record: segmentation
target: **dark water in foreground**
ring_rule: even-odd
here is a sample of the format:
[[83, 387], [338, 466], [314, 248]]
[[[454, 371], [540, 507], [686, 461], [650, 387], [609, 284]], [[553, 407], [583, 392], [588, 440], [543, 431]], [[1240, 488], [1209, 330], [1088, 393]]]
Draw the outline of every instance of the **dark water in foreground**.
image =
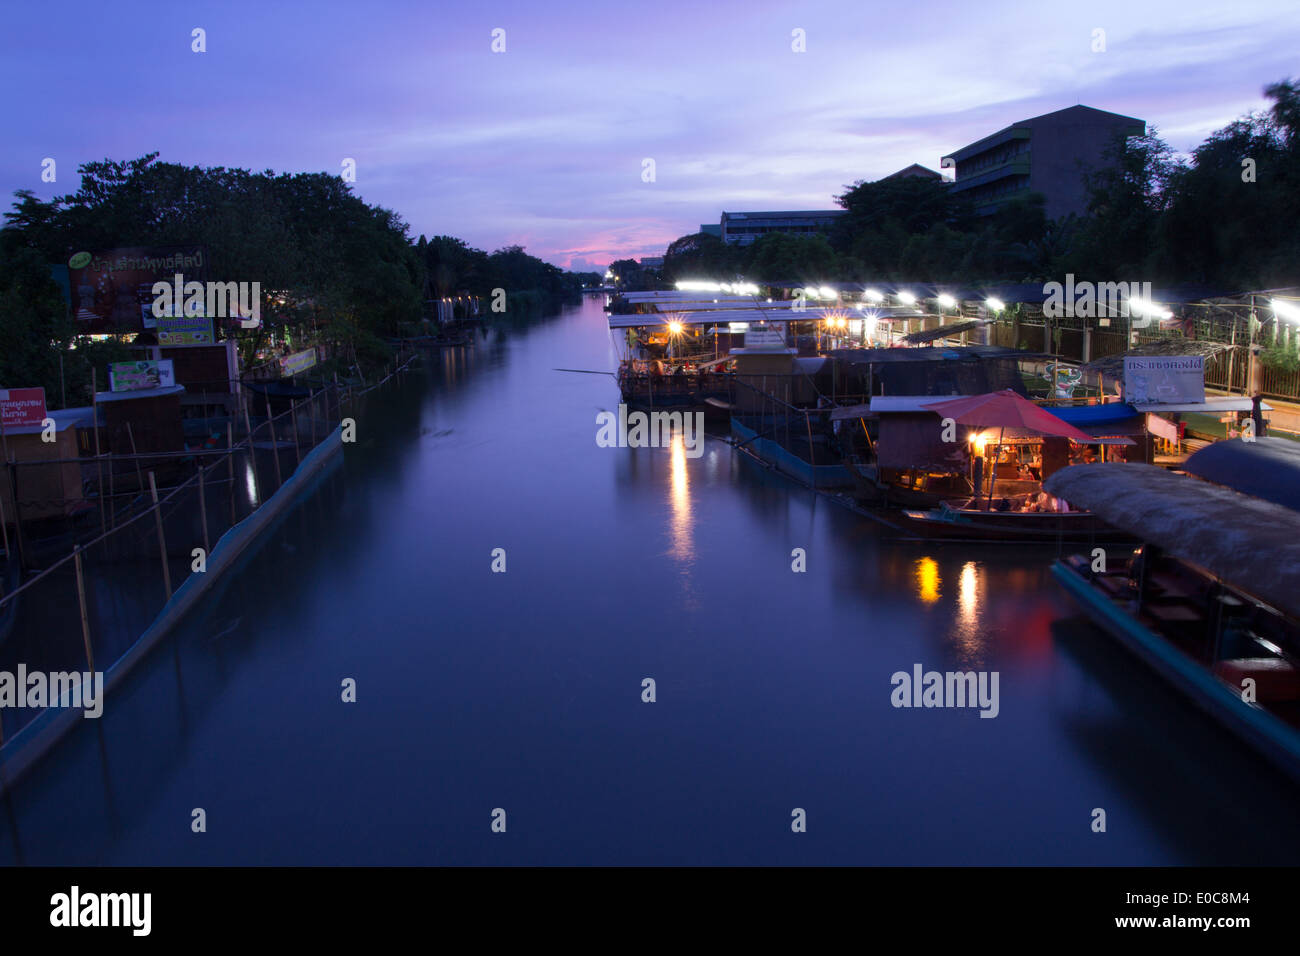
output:
[[[717, 440], [696, 460], [677, 450], [598, 448], [595, 413], [617, 406], [612, 380], [551, 369], [615, 367], [599, 301], [553, 320], [440, 358], [367, 406], [344, 462], [176, 636], [156, 651], [96, 721], [88, 721], [8, 797], [0, 817], [0, 862], [139, 864], [625, 863], [1046, 864], [1297, 863], [1296, 790], [1078, 618], [1046, 571], [1054, 550], [898, 543], [870, 522], [769, 475]], [[933, 670], [998, 670], [1000, 715], [981, 720], [976, 710], [892, 708], [890, 675], [919, 663]], [[791, 549], [807, 549], [807, 574], [791, 573]], [[491, 573], [492, 549], [506, 549], [507, 573]], [[357, 680], [357, 703], [340, 702], [343, 679]], [[807, 811], [807, 833], [791, 833], [792, 809]], [[1107, 810], [1107, 833], [1091, 832], [1092, 809]], [[192, 809], [206, 810], [207, 833], [191, 833]], [[641, 702], [644, 677], [656, 680], [657, 702]], [[506, 810], [506, 833], [491, 832], [493, 809]]]

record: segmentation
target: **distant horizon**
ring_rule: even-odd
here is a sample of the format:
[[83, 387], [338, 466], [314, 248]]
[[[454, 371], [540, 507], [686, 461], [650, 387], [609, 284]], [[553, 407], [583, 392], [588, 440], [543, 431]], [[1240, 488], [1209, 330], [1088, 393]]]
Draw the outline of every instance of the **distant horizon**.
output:
[[[1106, 1], [1081, 12], [1000, 4], [973, 9], [943, 1], [883, 15], [844, 2], [811, 3], [792, 12], [770, 3], [708, 7], [669, 4], [638, 12], [505, 3], [489, 9], [453, 3], [432, 19], [419, 4], [396, 3], [361, 21], [352, 5], [324, 4], [303, 21], [291, 11], [244, 3], [164, 9], [127, 16], [79, 1], [68, 10], [78, 29], [62, 33], [51, 56], [48, 14], [38, 8], [10, 11], [0, 73], [18, 93], [9, 103], [0, 181], [7, 211], [20, 188], [46, 199], [78, 190], [77, 166], [106, 158], [125, 161], [156, 151], [162, 163], [339, 175], [344, 159], [356, 160], [355, 194], [396, 212], [417, 236], [452, 235], [487, 251], [514, 245], [567, 270], [601, 272], [615, 259], [664, 255], [668, 243], [731, 210], [833, 209], [834, 197], [857, 180], [876, 180], [915, 163], [938, 171], [940, 157], [1020, 120], [1080, 104], [1141, 119], [1181, 154], [1244, 114], [1267, 108], [1263, 87], [1294, 75], [1300, 23], [1293, 4], [1263, 0], [1197, 10], [1169, 0], [1141, 6]], [[42, 160], [57, 161], [57, 181], [42, 182]], [[205, 52], [192, 51], [194, 28], [204, 29]], [[646, 159], [654, 160], [654, 180], [643, 180]]]

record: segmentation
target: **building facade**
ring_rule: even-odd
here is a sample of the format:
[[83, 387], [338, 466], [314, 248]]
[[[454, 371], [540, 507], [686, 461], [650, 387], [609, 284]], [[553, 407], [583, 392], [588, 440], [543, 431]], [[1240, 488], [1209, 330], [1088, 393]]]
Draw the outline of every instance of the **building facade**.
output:
[[942, 158], [941, 165], [954, 171], [953, 189], [970, 197], [980, 215], [992, 214], [1009, 201], [1037, 192], [1046, 197], [1045, 212], [1050, 220], [1071, 214], [1086, 214], [1087, 198], [1083, 177], [1086, 168], [1102, 165], [1104, 152], [1117, 136], [1144, 136], [1146, 121], [1081, 105], [1018, 122]]
[[796, 235], [809, 235], [827, 232], [836, 218], [845, 214], [845, 210], [834, 210], [738, 212], [722, 212], [720, 224], [721, 237], [725, 243], [747, 245], [770, 233], [784, 233]]

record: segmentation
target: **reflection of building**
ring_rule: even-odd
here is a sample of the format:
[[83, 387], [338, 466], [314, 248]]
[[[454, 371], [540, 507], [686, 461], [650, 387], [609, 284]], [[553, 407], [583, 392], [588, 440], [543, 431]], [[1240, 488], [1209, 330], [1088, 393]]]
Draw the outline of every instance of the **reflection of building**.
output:
[[1037, 192], [1046, 197], [1045, 211], [1049, 219], [1087, 212], [1087, 198], [1083, 180], [1085, 168], [1102, 165], [1104, 152], [1118, 136], [1144, 136], [1146, 123], [1139, 119], [1079, 105], [1012, 124], [943, 158], [942, 165], [955, 171], [954, 190], [970, 197], [980, 215], [991, 214], [1007, 202]]
[[750, 244], [765, 234], [780, 233], [807, 235], [826, 232], [837, 217], [844, 215], [845, 209], [835, 210], [743, 212], [723, 212], [720, 221], [721, 237], [724, 242], [735, 244]]
[[654, 256], [652, 257], [644, 257], [639, 260], [640, 267], [644, 270], [656, 271], [662, 269], [664, 264], [665, 256]]

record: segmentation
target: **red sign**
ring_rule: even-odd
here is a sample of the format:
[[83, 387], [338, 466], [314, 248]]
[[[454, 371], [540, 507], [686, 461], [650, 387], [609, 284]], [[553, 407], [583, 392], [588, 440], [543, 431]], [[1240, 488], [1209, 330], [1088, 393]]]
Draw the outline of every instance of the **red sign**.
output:
[[6, 428], [30, 426], [40, 426], [46, 417], [45, 391], [41, 387], [16, 389], [0, 389], [0, 422]]

